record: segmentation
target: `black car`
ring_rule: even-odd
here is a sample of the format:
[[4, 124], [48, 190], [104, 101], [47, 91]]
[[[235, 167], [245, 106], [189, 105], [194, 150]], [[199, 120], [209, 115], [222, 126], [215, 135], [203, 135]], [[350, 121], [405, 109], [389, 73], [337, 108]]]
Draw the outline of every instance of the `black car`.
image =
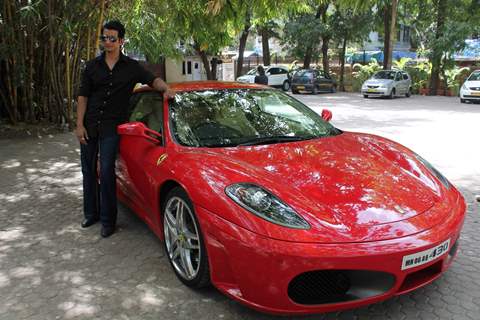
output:
[[294, 73], [291, 81], [291, 85], [292, 93], [297, 94], [301, 91], [305, 91], [312, 92], [314, 95], [318, 92], [336, 92], [336, 83], [334, 79], [327, 73], [321, 70], [311, 69], [303, 69]]

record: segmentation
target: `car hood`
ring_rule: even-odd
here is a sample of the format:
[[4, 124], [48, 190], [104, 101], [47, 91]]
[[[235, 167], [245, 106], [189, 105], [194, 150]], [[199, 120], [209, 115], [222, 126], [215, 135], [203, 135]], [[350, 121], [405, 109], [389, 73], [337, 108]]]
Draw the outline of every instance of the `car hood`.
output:
[[387, 86], [393, 83], [393, 80], [385, 79], [367, 79], [369, 80], [365, 81], [365, 85], [383, 85]]
[[[386, 139], [371, 135], [351, 133], [344, 133], [338, 136], [299, 142], [236, 148], [210, 148], [202, 158], [207, 162], [210, 171], [223, 171], [221, 178], [229, 180], [217, 192], [223, 192], [223, 188], [229, 184], [245, 182], [258, 184], [273, 193], [289, 205], [311, 225], [311, 229], [306, 231], [293, 231], [287, 235], [285, 228], [271, 224], [264, 233], [272, 237], [298, 241], [324, 241], [326, 236], [330, 241], [341, 242], [369, 241], [386, 239], [414, 234], [441, 222], [441, 215], [433, 210], [434, 204], [444, 196], [443, 186], [416, 158], [414, 154], [404, 147]], [[308, 232], [308, 236], [298, 232]], [[425, 213], [432, 211], [424, 217]]]
[[239, 77], [238, 76], [237, 81], [253, 81], [255, 77], [254, 75], [244, 75]]

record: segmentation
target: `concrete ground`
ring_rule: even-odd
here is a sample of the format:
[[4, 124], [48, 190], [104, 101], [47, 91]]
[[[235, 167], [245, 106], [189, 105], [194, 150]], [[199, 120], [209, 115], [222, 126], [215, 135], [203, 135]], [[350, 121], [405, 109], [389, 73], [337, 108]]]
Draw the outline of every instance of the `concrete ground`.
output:
[[[164, 254], [163, 245], [131, 211], [123, 206], [119, 208], [119, 232], [107, 239], [101, 239], [99, 224], [85, 230], [79, 227], [82, 218], [81, 181], [78, 145], [72, 133], [41, 136], [37, 138], [0, 140], [0, 319], [272, 319], [276, 317], [255, 312], [225, 297], [213, 288], [197, 291], [189, 290], [176, 279]], [[457, 98], [415, 96], [411, 98], [383, 99], [365, 99], [357, 94], [328, 94], [295, 96], [318, 111], [326, 107], [333, 112], [333, 124], [341, 129], [379, 134], [398, 141], [414, 150], [432, 163], [462, 191], [468, 203], [468, 212], [457, 258], [448, 272], [435, 282], [412, 293], [363, 308], [342, 312], [302, 317], [308, 319], [480, 319], [480, 259], [479, 206], [473, 199], [473, 195], [480, 192], [480, 105], [460, 104]]]

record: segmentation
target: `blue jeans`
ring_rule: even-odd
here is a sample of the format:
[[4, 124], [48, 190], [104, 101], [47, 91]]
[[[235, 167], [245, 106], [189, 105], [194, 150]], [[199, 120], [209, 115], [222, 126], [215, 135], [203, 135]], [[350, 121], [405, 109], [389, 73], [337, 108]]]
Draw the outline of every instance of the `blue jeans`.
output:
[[[111, 135], [107, 137], [90, 137], [86, 145], [81, 144], [81, 160], [83, 179], [84, 211], [84, 215], [86, 219], [100, 219], [104, 228], [115, 228], [117, 215], [116, 179], [115, 176], [115, 165], [118, 149], [120, 139], [118, 135]], [[99, 179], [97, 179], [97, 160], [100, 156], [100, 164]]]

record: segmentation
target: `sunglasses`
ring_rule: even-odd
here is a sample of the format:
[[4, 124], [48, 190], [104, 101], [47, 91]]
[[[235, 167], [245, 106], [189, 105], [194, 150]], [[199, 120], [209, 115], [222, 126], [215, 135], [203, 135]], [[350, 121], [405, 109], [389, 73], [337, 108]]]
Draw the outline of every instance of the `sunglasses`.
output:
[[118, 39], [118, 38], [114, 36], [110, 36], [102, 35], [98, 38], [100, 38], [100, 41], [105, 42], [108, 40], [109, 41], [113, 43], [115, 43]]

